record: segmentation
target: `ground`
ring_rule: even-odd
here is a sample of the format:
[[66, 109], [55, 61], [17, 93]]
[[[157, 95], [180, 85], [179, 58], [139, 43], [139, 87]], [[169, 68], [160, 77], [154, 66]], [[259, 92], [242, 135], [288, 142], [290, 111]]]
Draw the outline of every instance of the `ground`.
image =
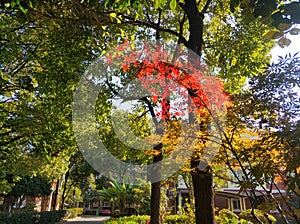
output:
[[98, 216], [86, 215], [82, 215], [82, 216], [77, 218], [64, 221], [63, 221], [58, 224], [66, 224], [68, 223], [75, 224], [79, 223], [77, 224], [100, 224], [105, 223], [103, 222], [107, 220], [111, 217], [107, 216]]

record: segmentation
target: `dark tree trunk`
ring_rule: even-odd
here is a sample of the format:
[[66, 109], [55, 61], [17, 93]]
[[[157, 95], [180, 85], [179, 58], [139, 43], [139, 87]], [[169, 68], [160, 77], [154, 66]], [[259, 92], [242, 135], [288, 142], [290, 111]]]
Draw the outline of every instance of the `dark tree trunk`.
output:
[[187, 47], [192, 50], [198, 55], [201, 56], [202, 52], [203, 40], [203, 21], [204, 17], [203, 13], [200, 13], [195, 0], [186, 0], [185, 3], [184, 8], [183, 8], [187, 15], [189, 23], [189, 31], [190, 33], [188, 41]]
[[66, 194], [66, 190], [68, 178], [70, 173], [69, 170], [66, 172], [64, 183], [62, 195], [62, 199], [60, 209], [62, 210], [64, 209], [64, 205], [66, 197], [67, 197]]
[[[195, 171], [192, 174], [192, 179], [194, 191], [195, 208], [196, 224], [211, 224], [215, 223], [214, 214], [214, 208], [213, 185], [213, 179], [211, 169], [212, 168], [208, 167], [204, 170], [199, 170], [200, 158], [195, 157], [197, 158], [191, 159], [191, 168]], [[207, 10], [212, 0], [207, 0], [205, 5], [200, 12], [196, 0], [185, 0], [185, 4], [180, 4], [187, 16], [189, 23], [189, 33], [190, 33], [187, 45], [188, 48], [193, 51], [200, 56], [202, 55], [202, 49], [204, 44], [203, 39], [204, 14]], [[189, 91], [189, 93], [193, 93], [193, 91]], [[193, 97], [192, 95], [189, 96]]]
[[199, 161], [191, 160], [191, 167], [193, 168], [194, 172], [192, 172], [192, 180], [194, 188], [195, 207], [196, 213], [195, 211], [196, 219], [196, 224], [211, 224], [215, 223], [214, 216], [214, 211], [213, 188], [213, 181], [212, 172], [210, 167], [208, 167], [204, 170], [200, 170], [198, 169], [199, 163]]
[[159, 224], [160, 209], [160, 183], [162, 182], [151, 183], [151, 206], [150, 204], [151, 210], [151, 224]]
[[56, 210], [57, 201], [59, 188], [59, 184], [60, 180], [58, 179], [57, 178], [55, 193], [54, 191], [54, 196], [52, 202], [52, 209], [53, 211]]
[[[159, 224], [160, 222], [160, 198], [161, 194], [160, 193], [160, 189], [161, 181], [154, 182], [153, 183], [151, 179], [151, 193], [150, 210], [151, 208], [150, 215], [150, 224]], [[152, 148], [160, 153], [159, 154], [153, 156], [153, 164], [155, 164], [161, 161], [162, 161], [163, 157], [162, 150], [163, 144], [161, 143], [157, 145]], [[160, 167], [157, 165], [152, 169], [150, 171], [150, 176], [153, 177], [157, 177], [154, 179], [160, 180], [161, 175], [161, 171]], [[165, 99], [166, 103], [165, 105], [162, 109], [162, 110], [167, 121], [169, 120], [169, 114], [168, 116], [169, 107], [166, 105], [169, 105], [169, 101]], [[164, 131], [160, 128], [158, 128], [158, 123], [156, 119], [157, 134], [161, 135]], [[149, 106], [149, 108], [152, 112], [152, 117], [155, 118], [154, 111], [152, 107], [150, 108]]]
[[13, 197], [12, 194], [13, 193], [8, 193], [10, 194], [5, 195], [2, 209], [3, 212], [7, 212], [10, 211], [11, 206]]
[[[161, 197], [160, 189], [161, 181], [157, 181], [159, 182], [152, 183], [151, 186], [151, 195], [150, 210], [151, 208], [150, 217], [151, 217], [150, 222], [152, 224], [159, 224], [160, 210], [160, 195]], [[154, 156], [153, 161], [155, 163], [156, 163], [162, 160], [162, 154], [158, 154], [160, 155]], [[151, 170], [151, 175], [160, 175], [160, 170]], [[159, 149], [161, 149], [162, 145], [160, 143]]]

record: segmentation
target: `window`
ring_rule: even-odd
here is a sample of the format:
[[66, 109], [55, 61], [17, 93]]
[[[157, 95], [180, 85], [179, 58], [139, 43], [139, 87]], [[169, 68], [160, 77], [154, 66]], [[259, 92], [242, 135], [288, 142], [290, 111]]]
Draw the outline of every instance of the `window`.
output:
[[231, 198], [231, 207], [234, 212], [240, 212], [242, 210], [241, 207], [241, 203], [240, 199], [235, 198]]

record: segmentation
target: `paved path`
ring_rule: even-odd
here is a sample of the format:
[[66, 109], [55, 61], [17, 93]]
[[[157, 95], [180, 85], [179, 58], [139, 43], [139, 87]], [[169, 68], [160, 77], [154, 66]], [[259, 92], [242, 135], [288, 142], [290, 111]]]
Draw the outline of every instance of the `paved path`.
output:
[[99, 216], [85, 215], [81, 215], [83, 216], [73, 219], [72, 219], [58, 223], [61, 224], [65, 224], [69, 223], [74, 224], [102, 224], [111, 217], [107, 216]]

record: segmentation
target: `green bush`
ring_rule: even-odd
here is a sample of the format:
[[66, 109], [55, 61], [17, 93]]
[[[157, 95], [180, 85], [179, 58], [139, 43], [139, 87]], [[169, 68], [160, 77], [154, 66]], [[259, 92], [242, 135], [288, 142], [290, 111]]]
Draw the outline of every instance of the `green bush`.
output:
[[28, 212], [30, 211], [20, 212], [19, 211], [17, 212], [7, 213], [6, 216], [3, 221], [8, 224], [19, 224], [34, 223], [38, 223], [39, 217], [39, 216], [38, 212]]
[[178, 224], [176, 223], [180, 224], [178, 223], [183, 224], [190, 224], [189, 216], [185, 215], [168, 215], [167, 217], [166, 215], [165, 222], [167, 224]]
[[151, 219], [149, 218], [151, 217], [146, 215], [143, 215], [139, 216], [132, 216], [116, 218], [111, 218], [110, 220], [106, 221], [105, 220], [105, 224], [147, 224], [147, 220]]
[[218, 214], [219, 217], [224, 217], [233, 218], [237, 218], [237, 219], [239, 218], [238, 215], [235, 214], [235, 213], [228, 209], [223, 209], [219, 211]]
[[54, 223], [59, 222], [63, 217], [64, 219], [68, 211], [64, 210], [59, 210], [57, 211], [45, 211], [38, 213], [40, 214], [39, 221], [40, 224], [49, 223]]
[[26, 211], [34, 211], [34, 209], [36, 205], [36, 203], [34, 202], [29, 201], [31, 202], [26, 202]]
[[83, 208], [70, 208], [66, 210], [66, 212], [65, 217], [62, 217], [68, 219], [75, 218], [82, 215], [83, 213]]
[[[147, 222], [150, 218], [149, 216], [145, 215], [141, 216], [130, 216], [126, 217], [112, 218], [109, 220], [104, 223], [106, 224], [147, 224]], [[190, 224], [189, 217], [186, 215], [167, 215], [165, 219], [165, 224]]]
[[46, 224], [56, 223], [58, 222], [66, 215], [66, 211], [64, 210], [59, 210], [61, 211], [39, 212], [27, 212], [29, 211], [21, 212], [3, 213], [0, 216], [0, 223], [13, 224], [33, 224], [31, 223]]
[[[276, 218], [273, 216], [260, 210], [256, 209], [254, 211], [255, 216], [257, 216], [262, 222], [267, 224], [269, 223], [268, 219], [273, 223], [277, 222], [276, 221]], [[239, 215], [239, 217], [248, 221], [250, 221], [254, 223], [260, 223], [252, 216], [251, 212], [253, 211], [250, 209], [248, 210], [242, 211]]]
[[188, 218], [188, 223], [194, 223], [196, 222], [195, 217], [194, 203], [193, 201], [189, 202], [188, 202], [186, 198], [186, 201], [183, 207], [179, 207], [179, 209], [177, 213], [179, 215], [183, 216], [187, 216]]
[[217, 224], [221, 224], [234, 223], [238, 223], [239, 217], [234, 213], [228, 209], [223, 209], [219, 211], [217, 217], [216, 215], [216, 220]]

